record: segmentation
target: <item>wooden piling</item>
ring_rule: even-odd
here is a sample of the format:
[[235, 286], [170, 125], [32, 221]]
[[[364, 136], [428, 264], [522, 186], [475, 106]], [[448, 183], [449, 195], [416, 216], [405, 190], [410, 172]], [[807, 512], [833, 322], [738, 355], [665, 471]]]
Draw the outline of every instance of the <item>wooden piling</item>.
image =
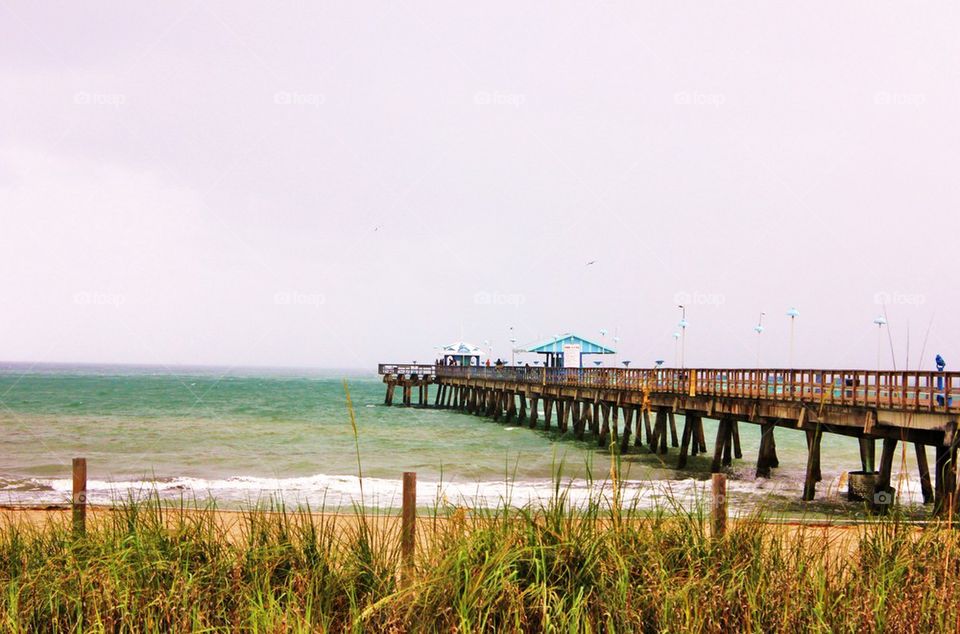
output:
[[620, 450], [621, 454], [626, 454], [628, 451], [630, 438], [632, 431], [633, 408], [630, 406], [623, 406], [624, 422], [623, 431], [621, 439], [621, 446]]
[[585, 409], [583, 406], [583, 402], [576, 398], [572, 403], [572, 413], [573, 419], [574, 437], [578, 440], [582, 440], [584, 436], [585, 413]]
[[402, 510], [401, 543], [402, 560], [406, 569], [412, 568], [414, 562], [416, 527], [416, 472], [404, 472], [402, 482]]
[[549, 397], [544, 397], [544, 429], [549, 431], [551, 424], [551, 420], [553, 409], [553, 399]]
[[724, 449], [729, 432], [728, 428], [729, 422], [727, 418], [720, 418], [716, 436], [713, 461], [711, 467], [711, 472], [715, 474], [721, 471]]
[[680, 446], [680, 451], [677, 464], [677, 469], [682, 469], [686, 467], [687, 461], [687, 457], [691, 439], [693, 422], [690, 415], [688, 413], [685, 417], [682, 434], [682, 438]]
[[820, 469], [820, 448], [822, 433], [819, 427], [814, 430], [805, 432], [807, 436], [808, 455], [802, 499], [805, 501], [810, 501], [814, 499], [816, 486]]
[[933, 503], [934, 497], [926, 451], [926, 445], [919, 443], [914, 443], [922, 494], [923, 504]]
[[893, 502], [892, 490], [890, 486], [893, 461], [895, 456], [895, 450], [898, 442], [896, 438], [883, 438], [881, 458], [877, 477], [875, 481], [874, 492], [874, 498], [872, 502], [872, 507], [876, 510], [882, 513], [888, 512]]
[[393, 381], [388, 381], [387, 383], [386, 394], [384, 404], [391, 407], [393, 400], [394, 390], [397, 384]]
[[731, 432], [733, 443], [733, 457], [737, 459], [742, 459], [742, 451], [740, 442], [739, 425], [737, 420], [733, 420]]
[[703, 423], [702, 416], [697, 416], [696, 438], [698, 439], [699, 449], [700, 453], [707, 453], [707, 448]]
[[529, 419], [529, 426], [532, 430], [536, 428], [539, 414], [539, 397], [534, 395], [535, 396], [531, 396], [531, 407]]
[[667, 454], [668, 452], [667, 436], [668, 432], [668, 411], [660, 407], [657, 414], [657, 420], [658, 420], [656, 433], [659, 446], [659, 454]]
[[612, 418], [611, 427], [611, 436], [614, 442], [618, 442], [619, 430], [619, 409], [620, 411], [619, 403], [614, 403], [611, 407]]
[[771, 446], [775, 425], [770, 422], [765, 422], [761, 424], [761, 437], [756, 470], [756, 477], [770, 478], [771, 474]]
[[725, 534], [727, 521], [727, 487], [726, 476], [721, 473], [714, 473], [711, 478], [711, 502], [712, 536], [715, 538], [721, 538]]
[[598, 445], [601, 447], [606, 447], [608, 442], [609, 432], [609, 422], [610, 406], [605, 403], [600, 404], [602, 415], [602, 422], [599, 435], [598, 436]]
[[85, 534], [86, 515], [87, 505], [87, 465], [86, 458], [74, 458], [72, 462], [72, 510], [73, 530], [75, 535], [81, 535]]
[[527, 405], [526, 394], [523, 392], [519, 392], [518, 395], [520, 403], [520, 408], [519, 413], [517, 419], [519, 423], [526, 421], [527, 415]]
[[561, 434], [566, 434], [568, 430], [568, 422], [570, 406], [570, 401], [563, 399], [558, 401], [557, 415], [558, 417], [558, 429]]
[[[645, 436], [647, 444], [652, 444], [652, 433], [650, 417], [648, 409], [642, 409], [642, 414]], [[640, 446], [642, 442], [641, 434], [639, 432], [640, 427], [638, 422], [638, 431], [635, 443], [636, 446]]]
[[675, 416], [673, 410], [668, 410], [667, 413], [669, 424], [670, 430], [671, 446], [675, 448], [679, 447], [677, 427], [675, 420]]
[[875, 439], [871, 438], [862, 437], [858, 439], [861, 464], [861, 469], [866, 473], [873, 473], [875, 470]]

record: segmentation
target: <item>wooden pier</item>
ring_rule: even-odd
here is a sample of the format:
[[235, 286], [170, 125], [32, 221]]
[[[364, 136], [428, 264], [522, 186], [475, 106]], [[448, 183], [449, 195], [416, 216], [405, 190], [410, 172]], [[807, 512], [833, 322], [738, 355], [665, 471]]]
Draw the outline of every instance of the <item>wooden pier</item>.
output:
[[[761, 426], [761, 439], [755, 475], [767, 478], [778, 465], [775, 431], [778, 427], [805, 433], [808, 451], [803, 500], [813, 500], [820, 478], [820, 444], [824, 433], [856, 437], [860, 445], [860, 468], [873, 479], [873, 505], [881, 511], [889, 504], [891, 473], [897, 443], [914, 443], [924, 503], [932, 503], [936, 514], [954, 513], [958, 507], [957, 484], [957, 420], [960, 415], [960, 401], [954, 403], [952, 394], [960, 394], [960, 373], [845, 370], [721, 369], [644, 369], [501, 367], [383, 364], [378, 368], [387, 386], [386, 405], [392, 404], [395, 388], [401, 387], [404, 406], [413, 406], [412, 389], [418, 389], [417, 407], [429, 406], [430, 386], [436, 386], [432, 407], [453, 409], [498, 420], [557, 430], [583, 440], [589, 434], [601, 447], [613, 443], [621, 453], [641, 450], [665, 455], [675, 447], [677, 468], [685, 468], [689, 456], [709, 452], [702, 419], [717, 419], [719, 428], [712, 446], [712, 473], [742, 457], [739, 433], [741, 423]], [[925, 446], [935, 447], [934, 476], [931, 480]], [[876, 441], [882, 441], [880, 460], [876, 462]], [[678, 430], [675, 416], [683, 415], [683, 429]]]

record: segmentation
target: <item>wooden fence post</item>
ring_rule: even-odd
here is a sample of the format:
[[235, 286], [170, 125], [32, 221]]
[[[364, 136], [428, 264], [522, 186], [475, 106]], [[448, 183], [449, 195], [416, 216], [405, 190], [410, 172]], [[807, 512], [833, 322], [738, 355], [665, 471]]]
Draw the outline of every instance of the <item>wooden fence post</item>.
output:
[[414, 558], [415, 540], [416, 506], [416, 472], [403, 472], [402, 499], [401, 552], [404, 566], [408, 568], [412, 566]]
[[727, 519], [727, 498], [726, 500], [727, 488], [726, 475], [722, 473], [712, 473], [711, 511], [712, 525], [713, 529], [712, 534], [715, 537], [721, 537], [725, 534]]
[[73, 458], [72, 465], [73, 487], [72, 506], [73, 528], [75, 535], [83, 535], [85, 531], [87, 496], [87, 464], [85, 458]]

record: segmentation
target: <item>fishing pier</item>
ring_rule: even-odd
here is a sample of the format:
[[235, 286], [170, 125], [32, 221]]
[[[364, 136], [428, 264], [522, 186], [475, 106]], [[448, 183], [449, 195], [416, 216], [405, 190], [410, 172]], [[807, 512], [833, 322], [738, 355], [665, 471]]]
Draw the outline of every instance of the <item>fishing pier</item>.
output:
[[[381, 364], [378, 371], [387, 387], [385, 403], [391, 406], [396, 388], [402, 389], [402, 405], [453, 409], [502, 421], [573, 434], [576, 439], [592, 438], [602, 447], [612, 446], [622, 454], [643, 451], [666, 455], [675, 448], [677, 469], [685, 468], [689, 456], [712, 452], [712, 473], [743, 458], [739, 435], [740, 423], [760, 426], [761, 440], [756, 462], [756, 476], [767, 478], [778, 465], [775, 429], [805, 433], [808, 454], [802, 499], [813, 500], [820, 477], [820, 447], [823, 434], [838, 434], [859, 439], [861, 472], [851, 472], [850, 478], [859, 477], [870, 487], [862, 496], [880, 510], [890, 503], [891, 472], [898, 442], [914, 444], [924, 504], [931, 502], [937, 515], [957, 511], [957, 450], [960, 439], [957, 429], [960, 401], [954, 403], [954, 394], [960, 395], [960, 373], [803, 369], [643, 369], [391, 364]], [[717, 434], [708, 447], [703, 418], [718, 420]], [[934, 446], [933, 479], [925, 447]], [[682, 430], [677, 427], [677, 415], [683, 416]], [[882, 445], [878, 462], [876, 454], [877, 440]]]

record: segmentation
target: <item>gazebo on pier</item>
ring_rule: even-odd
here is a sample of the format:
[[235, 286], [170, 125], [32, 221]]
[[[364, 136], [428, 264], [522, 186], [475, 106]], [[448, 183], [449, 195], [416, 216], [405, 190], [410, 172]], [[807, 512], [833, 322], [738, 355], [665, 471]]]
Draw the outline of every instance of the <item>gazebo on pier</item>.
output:
[[480, 356], [485, 356], [485, 353], [478, 347], [463, 341], [458, 341], [445, 346], [440, 349], [440, 361], [442, 365], [469, 366], [480, 366]]
[[544, 367], [582, 367], [583, 356], [590, 354], [616, 354], [614, 350], [596, 342], [571, 333], [566, 333], [540, 342], [526, 348], [526, 352], [545, 355]]

